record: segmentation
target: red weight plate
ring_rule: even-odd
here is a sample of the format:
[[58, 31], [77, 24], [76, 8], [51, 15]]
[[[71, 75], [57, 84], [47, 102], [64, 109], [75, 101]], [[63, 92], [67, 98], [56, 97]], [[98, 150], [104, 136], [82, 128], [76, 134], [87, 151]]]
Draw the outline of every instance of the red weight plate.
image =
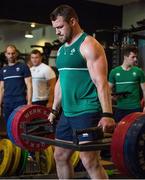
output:
[[[14, 137], [16, 144], [23, 148], [24, 149], [26, 149], [30, 151], [39, 151], [48, 147], [48, 144], [46, 144], [42, 142], [35, 142], [28, 140], [26, 140], [22, 139], [21, 134], [24, 133], [25, 133], [25, 128], [24, 124], [30, 122], [34, 121], [38, 119], [47, 119], [50, 112], [50, 110], [44, 106], [36, 105], [28, 105], [24, 106], [20, 109], [18, 111], [15, 115], [15, 116], [12, 123], [12, 133]], [[43, 137], [54, 138], [54, 136], [52, 135], [47, 134]], [[49, 125], [49, 120], [48, 123]]]
[[[23, 113], [32, 106], [30, 105], [25, 105], [16, 112], [12, 122], [11, 128], [12, 130], [12, 135], [15, 140], [17, 140], [15, 143], [19, 146], [25, 149], [25, 148], [22, 143], [19, 143], [20, 134], [18, 134], [15, 132], [19, 129], [18, 125], [19, 123], [19, 119], [16, 120], [16, 118], [20, 118]], [[26, 120], [25, 122], [29, 121], [30, 120]]]
[[134, 112], [136, 113], [132, 113], [126, 116], [120, 121], [115, 129], [115, 130], [112, 137], [111, 149], [112, 161], [113, 161], [115, 165], [122, 174], [130, 175], [129, 171], [126, 166], [124, 159], [124, 144], [126, 136], [128, 130], [131, 126], [134, 121], [143, 113], [139, 112]]

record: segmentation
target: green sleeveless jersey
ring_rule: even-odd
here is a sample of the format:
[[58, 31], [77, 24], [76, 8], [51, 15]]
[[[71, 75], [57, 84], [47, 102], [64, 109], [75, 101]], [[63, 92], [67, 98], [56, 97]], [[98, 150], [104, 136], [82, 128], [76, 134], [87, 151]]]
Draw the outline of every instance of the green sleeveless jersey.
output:
[[121, 66], [119, 66], [113, 69], [112, 70], [109, 75], [109, 82], [111, 82], [115, 87], [115, 92], [124, 92], [126, 91], [131, 93], [126, 97], [122, 97], [117, 100], [117, 107], [121, 109], [134, 109], [139, 108], [141, 107], [140, 100], [140, 84], [145, 82], [145, 76], [143, 71], [139, 68], [135, 66], [133, 67], [128, 71], [124, 70]]
[[86, 113], [94, 112], [98, 112], [101, 110], [100, 105], [99, 98], [98, 100], [97, 90], [90, 77], [89, 71], [88, 71], [85, 59], [82, 56], [80, 52], [80, 46], [88, 34], [84, 33], [73, 43], [70, 46], [62, 45], [58, 51], [57, 56], [56, 65], [59, 72], [60, 84], [62, 92], [62, 106], [65, 116], [71, 117], [79, 115]]

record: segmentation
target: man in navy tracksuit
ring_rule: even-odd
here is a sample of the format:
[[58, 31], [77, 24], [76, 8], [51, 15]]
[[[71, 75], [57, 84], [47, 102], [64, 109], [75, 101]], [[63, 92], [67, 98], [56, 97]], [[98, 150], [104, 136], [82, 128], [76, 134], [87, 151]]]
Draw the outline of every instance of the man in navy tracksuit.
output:
[[7, 59], [8, 63], [8, 65], [4, 66], [0, 71], [0, 113], [1, 115], [2, 102], [3, 104], [3, 115], [6, 122], [7, 122], [9, 116], [14, 109], [20, 105], [31, 104], [32, 94], [32, 84], [31, 73], [28, 66], [25, 64], [21, 63], [17, 61], [17, 50], [15, 46], [13, 45], [8, 45], [5, 50], [5, 55]]

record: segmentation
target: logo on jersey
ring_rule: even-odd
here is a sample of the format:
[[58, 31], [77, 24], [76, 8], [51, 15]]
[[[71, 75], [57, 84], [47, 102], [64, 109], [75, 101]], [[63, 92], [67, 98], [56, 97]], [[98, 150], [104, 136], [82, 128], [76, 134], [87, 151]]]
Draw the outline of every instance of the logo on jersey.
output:
[[88, 137], [90, 135], [87, 133], [83, 133], [82, 136], [84, 137]]
[[116, 76], [120, 76], [120, 73], [116, 73]]
[[133, 76], [135, 77], [137, 75], [136, 72], [133, 72]]
[[8, 70], [4, 69], [3, 72], [4, 73]]
[[74, 55], [74, 54], [76, 51], [74, 47], [73, 49], [71, 49], [70, 55]]
[[18, 66], [16, 69], [17, 72], [21, 70], [20, 69]]

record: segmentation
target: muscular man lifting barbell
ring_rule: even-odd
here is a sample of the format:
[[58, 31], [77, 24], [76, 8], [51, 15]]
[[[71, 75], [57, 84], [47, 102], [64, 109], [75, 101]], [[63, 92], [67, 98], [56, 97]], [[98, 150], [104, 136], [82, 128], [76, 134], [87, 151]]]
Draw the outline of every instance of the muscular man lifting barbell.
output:
[[[78, 21], [78, 17], [76, 13], [73, 8], [67, 5], [61, 5], [52, 12], [50, 16], [52, 23], [52, 25], [55, 29], [60, 41], [65, 44], [58, 49], [57, 59], [56, 64], [59, 71], [59, 77], [55, 89], [55, 94], [52, 114], [51, 112], [48, 118], [52, 123], [59, 110], [60, 106], [62, 106], [63, 112], [57, 125], [56, 132], [56, 139], [62, 141], [73, 142], [73, 129], [80, 129], [93, 127], [98, 126], [102, 127], [104, 132], [113, 131], [115, 124], [112, 114], [112, 109], [110, 93], [107, 80], [107, 63], [105, 53], [102, 46], [98, 42], [98, 41], [84, 32], [81, 28]], [[55, 147], [55, 151], [54, 155], [55, 157], [58, 177], [61, 179], [68, 179], [73, 177], [73, 169], [70, 163], [70, 158], [74, 150], [59, 147]], [[94, 151], [88, 152], [81, 152], [80, 157], [84, 166], [92, 179], [104, 179], [108, 177], [104, 170], [99, 161], [99, 154]], [[89, 141], [93, 141], [97, 138], [90, 133], [83, 133], [79, 138], [79, 142], [84, 143]], [[103, 113], [101, 115], [101, 108]]]

